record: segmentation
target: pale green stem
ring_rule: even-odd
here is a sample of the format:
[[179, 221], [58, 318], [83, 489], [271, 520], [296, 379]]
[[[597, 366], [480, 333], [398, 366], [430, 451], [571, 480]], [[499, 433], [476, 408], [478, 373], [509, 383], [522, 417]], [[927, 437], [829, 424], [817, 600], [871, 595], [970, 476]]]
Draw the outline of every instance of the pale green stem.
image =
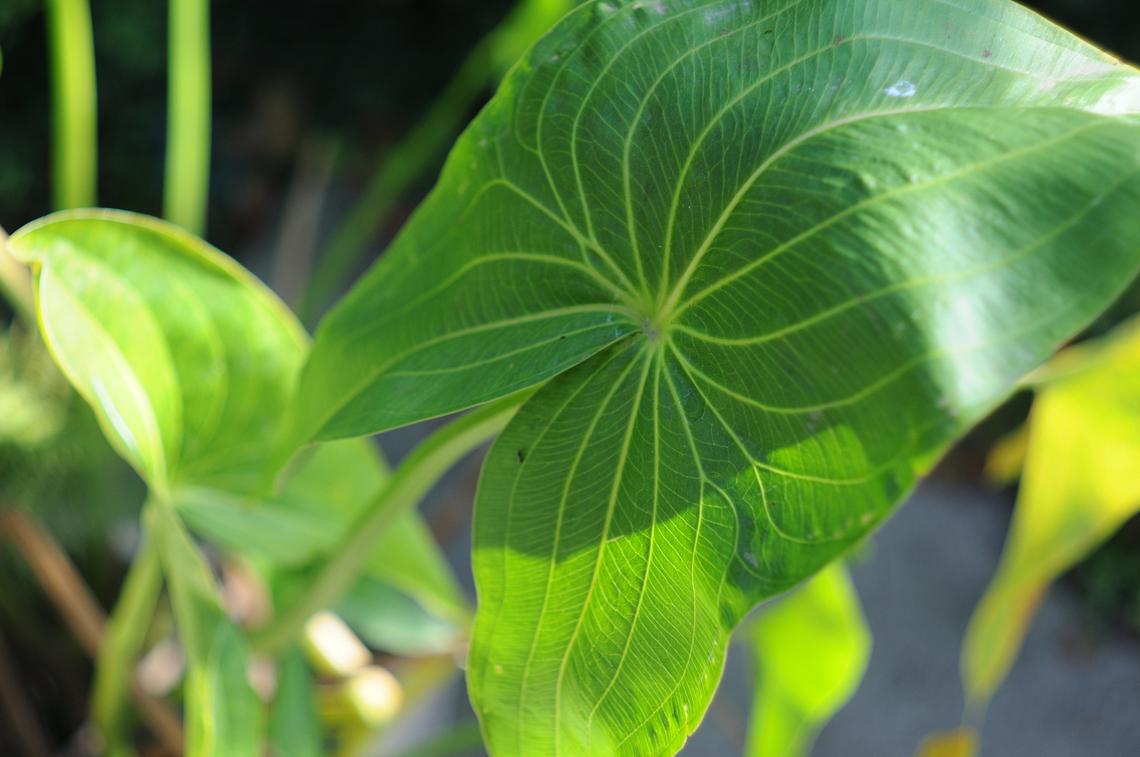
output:
[[419, 501], [455, 463], [503, 429], [519, 405], [532, 393], [528, 391], [516, 394], [475, 410], [438, 430], [411, 452], [396, 470], [374, 502], [352, 527], [346, 530], [343, 542], [331, 552], [332, 556], [301, 594], [299, 599], [253, 637], [253, 646], [271, 653], [278, 652], [299, 635], [306, 621], [315, 613], [332, 605], [350, 588], [373, 553], [380, 538], [396, 519], [413, 509]]
[[123, 743], [123, 719], [126, 701], [131, 692], [131, 683], [161, 591], [162, 573], [159, 553], [154, 541], [144, 528], [139, 552], [132, 563], [118, 600], [105, 628], [105, 636], [97, 659], [92, 699], [92, 717], [103, 736], [108, 751], [127, 745]]
[[319, 255], [306, 291], [300, 302], [299, 311], [304, 322], [311, 325], [357, 264], [392, 206], [436, 161], [462, 127], [474, 102], [493, 79], [495, 69], [489, 37], [472, 51], [441, 95], [405, 138], [391, 150], [379, 166], [362, 198], [354, 205]]
[[167, 147], [164, 204], [164, 216], [170, 221], [199, 236], [203, 234], [206, 218], [210, 161], [211, 127], [211, 81], [209, 0], [171, 0], [169, 8], [169, 65]]
[[97, 133], [95, 60], [90, 9], [86, 0], [47, 0], [45, 7], [52, 78], [54, 155], [53, 186], [55, 206], [59, 209], [93, 206], [96, 201], [96, 169]]

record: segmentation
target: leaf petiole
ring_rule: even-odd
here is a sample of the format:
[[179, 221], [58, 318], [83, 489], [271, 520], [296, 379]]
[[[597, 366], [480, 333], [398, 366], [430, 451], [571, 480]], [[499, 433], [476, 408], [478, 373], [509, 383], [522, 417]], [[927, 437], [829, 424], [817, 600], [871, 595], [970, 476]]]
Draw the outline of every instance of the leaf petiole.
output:
[[106, 624], [104, 640], [98, 654], [92, 698], [92, 716], [102, 733], [108, 747], [114, 747], [121, 737], [125, 702], [131, 687], [135, 668], [144, 644], [161, 591], [162, 573], [158, 550], [154, 540], [145, 528], [145, 519], [140, 548], [130, 567], [117, 603]]
[[527, 389], [481, 407], [439, 429], [412, 451], [396, 470], [371, 507], [364, 512], [353, 527], [345, 531], [345, 539], [301, 594], [300, 599], [252, 637], [252, 645], [258, 650], [273, 653], [281, 651], [299, 633], [307, 619], [314, 613], [333, 604], [353, 583], [372, 554], [379, 539], [399, 516], [415, 506], [443, 475], [461, 459], [501, 431], [519, 407], [534, 391]]

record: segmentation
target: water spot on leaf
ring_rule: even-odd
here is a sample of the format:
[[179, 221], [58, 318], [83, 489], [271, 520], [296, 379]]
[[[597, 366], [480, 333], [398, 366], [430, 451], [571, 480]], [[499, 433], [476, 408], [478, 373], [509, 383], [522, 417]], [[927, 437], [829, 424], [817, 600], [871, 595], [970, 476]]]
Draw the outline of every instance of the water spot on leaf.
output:
[[884, 93], [891, 97], [902, 98], [909, 98], [914, 96], [917, 91], [917, 87], [913, 82], [904, 79], [897, 82], [886, 89]]

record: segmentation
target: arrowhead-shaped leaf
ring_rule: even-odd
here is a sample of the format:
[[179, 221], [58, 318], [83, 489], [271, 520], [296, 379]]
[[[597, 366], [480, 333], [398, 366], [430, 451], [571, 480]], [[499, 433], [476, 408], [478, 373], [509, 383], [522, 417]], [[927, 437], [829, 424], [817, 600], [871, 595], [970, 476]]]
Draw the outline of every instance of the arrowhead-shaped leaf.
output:
[[1140, 76], [1014, 3], [995, 0], [596, 0], [570, 13], [510, 75], [498, 95], [460, 140], [435, 191], [380, 263], [324, 322], [302, 381], [302, 414], [293, 443], [376, 431], [463, 408], [552, 378], [519, 412], [489, 455], [478, 497], [474, 557], [481, 602], [468, 680], [491, 750], [504, 754], [659, 754], [676, 750], [700, 720], [720, 674], [727, 634], [753, 604], [794, 584], [866, 536], [955, 438], [1003, 399], [1019, 379], [1106, 306], [1140, 268]]

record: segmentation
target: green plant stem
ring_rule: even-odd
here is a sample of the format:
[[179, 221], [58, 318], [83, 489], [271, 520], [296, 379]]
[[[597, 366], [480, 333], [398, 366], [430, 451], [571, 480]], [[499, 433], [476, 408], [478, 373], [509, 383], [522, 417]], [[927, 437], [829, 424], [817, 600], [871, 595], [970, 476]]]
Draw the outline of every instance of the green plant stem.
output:
[[354, 205], [317, 258], [315, 267], [299, 306], [302, 321], [312, 326], [324, 307], [357, 264], [391, 207], [411, 185], [429, 169], [463, 126], [473, 104], [493, 79], [495, 71], [490, 38], [486, 38], [474, 48], [438, 99], [403, 140], [392, 149], [381, 163], [362, 198]]
[[18, 318], [33, 331], [36, 329], [33, 285], [30, 271], [11, 256], [7, 249], [7, 234], [0, 226], [0, 292], [7, 300]]
[[140, 549], [131, 565], [116, 605], [106, 625], [103, 643], [98, 654], [92, 698], [92, 718], [102, 733], [109, 752], [122, 744], [122, 731], [126, 700], [129, 695], [134, 671], [142, 650], [161, 592], [162, 576], [159, 552], [153, 540], [144, 528]]
[[171, 0], [169, 8], [169, 67], [167, 145], [164, 204], [164, 214], [167, 219], [200, 236], [204, 232], [208, 193], [211, 133], [211, 76], [209, 10], [208, 0]]
[[96, 201], [96, 171], [97, 131], [95, 62], [90, 9], [86, 0], [47, 0], [45, 6], [52, 80], [54, 159], [54, 202], [58, 209], [93, 206]]
[[252, 638], [254, 647], [270, 653], [277, 653], [298, 636], [305, 622], [315, 613], [334, 604], [353, 583], [374, 551], [377, 541], [397, 518], [414, 507], [419, 501], [455, 463], [503, 429], [517, 408], [532, 392], [528, 391], [512, 395], [473, 411], [438, 430], [411, 452], [394, 473], [374, 503], [345, 534], [343, 541], [301, 594], [299, 599]]

